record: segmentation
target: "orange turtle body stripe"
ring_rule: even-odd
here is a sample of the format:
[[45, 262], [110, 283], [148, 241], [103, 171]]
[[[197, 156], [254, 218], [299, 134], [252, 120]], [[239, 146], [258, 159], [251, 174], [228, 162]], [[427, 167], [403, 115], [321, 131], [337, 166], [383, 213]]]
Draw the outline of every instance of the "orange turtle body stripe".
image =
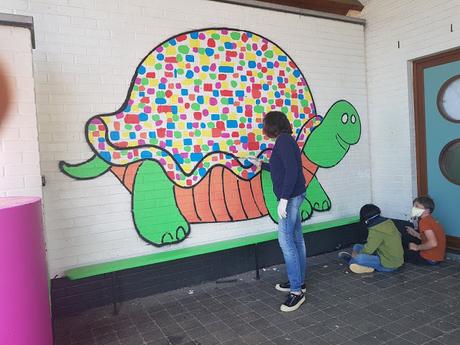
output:
[[228, 208], [230, 214], [233, 221], [237, 221], [247, 219], [244, 209], [241, 202], [240, 192], [238, 184], [238, 178], [228, 169], [223, 169], [223, 186], [226, 204]]
[[181, 213], [184, 217], [189, 223], [199, 223], [203, 220], [198, 216], [194, 202], [193, 188], [179, 188], [176, 186], [174, 186], [174, 190], [176, 203]]
[[[196, 185], [191, 188], [185, 188], [174, 185], [174, 193], [177, 206], [184, 218], [190, 223], [204, 223], [238, 221], [257, 218], [268, 214], [263, 195], [261, 179], [261, 173], [249, 181], [239, 178], [228, 169], [221, 166], [216, 166]], [[142, 162], [136, 162], [123, 167], [111, 166], [112, 172], [124, 185], [131, 193], [137, 171]], [[307, 185], [309, 184], [318, 169], [317, 165], [308, 160], [303, 154], [302, 156], [302, 166]]]
[[113, 174], [117, 177], [128, 190], [131, 194], [132, 193], [134, 182], [135, 177], [138, 169], [142, 162], [143, 161], [139, 161], [125, 166], [120, 167], [116, 166], [112, 166], [110, 170], [111, 170]]
[[251, 191], [251, 182], [244, 180], [239, 179], [238, 182], [240, 191], [241, 199], [241, 204], [244, 209], [248, 219], [251, 219], [261, 217], [262, 215], [257, 206]]
[[[203, 222], [215, 222], [215, 218], [212, 212], [209, 195], [210, 190], [209, 186], [210, 178], [210, 173], [201, 181], [196, 185], [194, 187], [190, 188], [193, 192], [195, 208], [199, 218]], [[176, 186], [175, 189], [179, 189]]]
[[310, 183], [313, 177], [316, 173], [318, 169], [318, 166], [310, 161], [304, 154], [301, 155], [302, 161], [303, 172], [306, 182], [306, 187]]
[[230, 215], [227, 207], [224, 194], [222, 174], [224, 168], [221, 166], [217, 166], [211, 170], [210, 175], [210, 182], [209, 186], [210, 190], [209, 196], [210, 200], [210, 204], [217, 221], [224, 222], [231, 221]]

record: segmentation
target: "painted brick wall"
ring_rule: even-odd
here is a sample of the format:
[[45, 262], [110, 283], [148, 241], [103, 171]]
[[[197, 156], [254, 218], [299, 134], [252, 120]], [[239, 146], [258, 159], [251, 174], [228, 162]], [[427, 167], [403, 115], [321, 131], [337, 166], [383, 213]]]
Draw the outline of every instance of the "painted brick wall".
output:
[[[363, 203], [370, 201], [370, 172], [367, 130], [367, 110], [363, 27], [358, 25], [197, 0], [148, 1], [44, 0], [40, 1], [14, 0], [0, 4], [0, 11], [12, 13], [32, 15], [35, 21], [37, 47], [34, 51], [35, 80], [40, 140], [40, 153], [42, 169], [49, 184], [44, 188], [46, 229], [50, 270], [52, 276], [61, 274], [67, 268], [161, 251], [169, 248], [155, 248], [140, 240], [133, 227], [130, 209], [130, 196], [113, 175], [107, 174], [91, 181], [74, 181], [58, 171], [58, 161], [81, 162], [92, 155], [84, 137], [84, 124], [92, 115], [116, 111], [123, 101], [136, 66], [148, 51], [167, 38], [184, 31], [215, 26], [226, 26], [254, 31], [276, 42], [292, 57], [302, 70], [312, 90], [319, 114], [324, 114], [336, 100], [346, 99], [353, 103], [362, 116], [363, 132], [360, 142], [336, 168], [319, 172], [319, 177], [333, 202], [332, 211], [325, 213], [315, 213], [309, 223], [355, 215]], [[193, 226], [190, 237], [173, 248], [179, 248], [242, 236], [275, 229], [275, 225], [267, 218], [240, 223], [214, 224]]]
[[39, 160], [38, 135], [35, 102], [32, 57], [31, 37], [29, 29], [0, 25], [0, 63], [5, 71], [10, 87], [13, 92], [13, 98], [5, 120], [0, 130], [0, 196], [42, 196], [41, 178]]
[[[407, 1], [389, 0], [383, 1], [369, 0], [361, 16], [366, 19], [365, 37], [369, 119], [369, 127], [371, 162], [372, 200], [381, 207], [388, 216], [407, 220], [412, 200], [417, 194], [416, 182], [415, 139], [412, 93], [411, 60], [460, 46], [460, 8], [458, 0], [441, 0], [433, 1], [427, 0]], [[454, 31], [450, 32], [451, 23]]]

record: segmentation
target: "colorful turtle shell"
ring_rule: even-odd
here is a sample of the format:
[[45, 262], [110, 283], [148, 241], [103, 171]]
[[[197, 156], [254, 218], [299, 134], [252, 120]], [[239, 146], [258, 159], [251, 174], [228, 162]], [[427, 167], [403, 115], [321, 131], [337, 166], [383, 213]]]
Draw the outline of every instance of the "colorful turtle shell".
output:
[[[199, 183], [213, 166], [220, 165], [227, 167], [239, 177], [249, 180], [257, 174], [256, 166], [237, 159], [241, 154], [252, 156], [269, 156], [272, 143], [265, 140], [262, 131], [263, 115], [272, 110], [280, 110], [287, 114], [296, 135], [299, 147], [302, 147], [310, 131], [321, 122], [321, 117], [317, 116], [312, 96], [304, 76], [289, 55], [270, 40], [250, 32], [231, 29], [207, 29], [180, 34], [164, 42], [152, 50], [138, 66], [125, 102], [118, 112], [94, 117], [87, 122], [87, 138], [96, 154], [112, 166], [123, 166], [147, 159], [157, 160], [163, 167], [167, 175], [177, 186], [190, 187]], [[302, 126], [308, 122], [310, 126]]]

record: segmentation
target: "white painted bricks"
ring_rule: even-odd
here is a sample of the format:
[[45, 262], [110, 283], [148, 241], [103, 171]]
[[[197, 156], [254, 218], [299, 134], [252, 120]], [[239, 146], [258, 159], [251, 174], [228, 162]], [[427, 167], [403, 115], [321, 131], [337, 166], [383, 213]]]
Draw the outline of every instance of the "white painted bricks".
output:
[[[369, 135], [371, 159], [372, 200], [381, 207], [386, 216], [402, 219], [408, 219], [412, 200], [417, 194], [416, 184], [415, 137], [412, 104], [411, 60], [460, 46], [460, 4], [458, 0], [441, 0], [435, 1], [425, 0], [409, 1], [387, 0], [369, 0], [361, 16], [366, 19], [365, 37], [369, 119]], [[450, 33], [451, 23], [454, 31]], [[401, 46], [398, 50], [398, 40]]]
[[[140, 240], [133, 226], [131, 215], [131, 196], [112, 174], [108, 173], [96, 179], [87, 181], [75, 181], [58, 171], [58, 161], [81, 162], [92, 155], [84, 136], [84, 123], [93, 115], [115, 111], [124, 101], [135, 67], [148, 52], [165, 39], [187, 30], [211, 27], [229, 27], [250, 30], [269, 38], [286, 50], [302, 70], [311, 88], [319, 114], [324, 114], [333, 103], [340, 99], [347, 99], [356, 107], [362, 117], [363, 133], [360, 141], [336, 168], [318, 171], [320, 180], [332, 200], [332, 211], [324, 213], [315, 213], [309, 223], [334, 219], [356, 215], [361, 205], [370, 201], [370, 174], [364, 43], [363, 26], [200, 0], [143, 1], [60, 1], [56, 0], [30, 1], [12, 0], [5, 6], [0, 3], [0, 11], [34, 16], [37, 48], [33, 51], [40, 147], [41, 166], [48, 183], [44, 190], [45, 222], [50, 272], [53, 277], [72, 267], [172, 249], [167, 247], [155, 248]], [[172, 248], [175, 249], [275, 230], [275, 225], [267, 218], [237, 223], [192, 225], [190, 237]]]

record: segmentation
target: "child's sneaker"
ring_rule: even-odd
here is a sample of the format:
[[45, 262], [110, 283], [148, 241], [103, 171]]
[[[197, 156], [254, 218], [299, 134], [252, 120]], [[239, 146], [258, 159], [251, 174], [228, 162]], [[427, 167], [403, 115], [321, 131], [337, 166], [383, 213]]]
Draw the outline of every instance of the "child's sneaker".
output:
[[349, 267], [352, 272], [360, 274], [365, 273], [370, 273], [374, 271], [374, 268], [368, 267], [369, 266], [364, 266], [354, 263], [349, 266]]
[[287, 298], [285, 302], [281, 305], [280, 310], [284, 312], [289, 312], [297, 310], [305, 301], [305, 297], [304, 293], [302, 293], [298, 295], [291, 293], [290, 293]]
[[351, 260], [352, 256], [350, 253], [343, 251], [338, 253], [338, 258], [343, 260], [347, 263]]
[[[290, 292], [290, 284], [289, 282], [285, 282], [285, 283], [276, 284], [275, 286], [276, 290], [283, 292]], [[305, 293], [306, 291], [306, 285], [304, 284], [302, 284], [301, 287], [302, 292]]]

